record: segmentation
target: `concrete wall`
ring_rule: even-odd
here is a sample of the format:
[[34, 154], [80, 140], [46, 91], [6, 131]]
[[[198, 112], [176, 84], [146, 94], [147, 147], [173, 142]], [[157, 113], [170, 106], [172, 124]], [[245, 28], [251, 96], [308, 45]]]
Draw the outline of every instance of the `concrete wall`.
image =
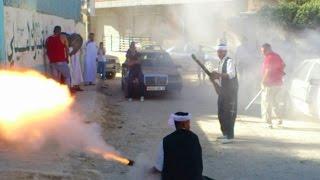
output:
[[[102, 41], [104, 36], [109, 35], [107, 31], [105, 31], [105, 26], [110, 26], [122, 36], [150, 37], [161, 45], [176, 41], [198, 41], [198, 43], [216, 43], [217, 37], [221, 35], [225, 28], [226, 22], [220, 18], [224, 15], [232, 16], [232, 13], [236, 14], [242, 11], [246, 11], [247, 3], [245, 0], [235, 0], [234, 2], [214, 3], [204, 3], [180, 5], [167, 5], [145, 6], [110, 8], [100, 9], [96, 10], [96, 16], [92, 18], [92, 32], [96, 33], [97, 41]], [[218, 32], [218, 26], [221, 32]]]
[[5, 31], [6, 43], [5, 41], [7, 59], [9, 63], [13, 63], [17, 66], [35, 68], [40, 70], [44, 70], [45, 59], [44, 50], [44, 43], [47, 37], [52, 34], [55, 25], [61, 25], [65, 32], [76, 32], [75, 20], [70, 20], [64, 19], [60, 17], [38, 13], [36, 12], [23, 9], [8, 7], [4, 7], [5, 17]]
[[[64, 13], [61, 11], [61, 16], [55, 15], [50, 15], [42, 12], [47, 12], [51, 14], [56, 14], [54, 9], [52, 10], [43, 4], [41, 5], [40, 1], [34, 0], [21, 1], [19, 0], [5, 0], [8, 6], [4, 6], [4, 17], [5, 53], [6, 65], [13, 65], [20, 67], [33, 68], [42, 71], [47, 71], [47, 58], [44, 52], [44, 44], [47, 37], [53, 33], [54, 26], [58, 25], [62, 26], [62, 30], [65, 32], [78, 32], [85, 35], [85, 27], [79, 22], [80, 12], [80, 6], [78, 10], [78, 15], [70, 13]], [[55, 8], [60, 2], [60, 10], [63, 10], [63, 3], [59, 0], [54, 2], [52, 8]], [[68, 8], [75, 8], [81, 0], [77, 0], [78, 1], [74, 4]], [[66, 4], [71, 5], [76, 0], [68, 0]], [[46, 3], [54, 1], [50, 0]]]

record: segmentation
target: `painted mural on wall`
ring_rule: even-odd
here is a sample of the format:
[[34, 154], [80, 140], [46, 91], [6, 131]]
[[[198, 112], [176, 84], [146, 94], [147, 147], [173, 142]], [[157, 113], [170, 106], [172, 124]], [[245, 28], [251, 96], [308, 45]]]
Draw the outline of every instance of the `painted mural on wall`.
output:
[[17, 66], [36, 68], [45, 69], [46, 59], [44, 52], [44, 46], [46, 38], [52, 34], [54, 26], [58, 25], [62, 26], [63, 32], [75, 32], [76, 25], [74, 20], [67, 20], [60, 17], [42, 14], [32, 11], [16, 8], [9, 7], [5, 7], [4, 11], [5, 13], [5, 27], [6, 49], [7, 60], [8, 60], [10, 64]]

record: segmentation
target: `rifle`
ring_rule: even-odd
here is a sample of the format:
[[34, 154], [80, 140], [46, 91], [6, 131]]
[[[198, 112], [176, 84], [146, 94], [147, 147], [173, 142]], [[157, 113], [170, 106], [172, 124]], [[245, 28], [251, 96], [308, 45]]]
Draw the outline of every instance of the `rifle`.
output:
[[202, 69], [209, 77], [211, 81], [213, 84], [215, 90], [218, 95], [222, 94], [221, 93], [221, 88], [217, 82], [216, 83], [213, 77], [212, 79], [212, 74], [203, 64], [193, 53], [191, 56], [192, 58]]

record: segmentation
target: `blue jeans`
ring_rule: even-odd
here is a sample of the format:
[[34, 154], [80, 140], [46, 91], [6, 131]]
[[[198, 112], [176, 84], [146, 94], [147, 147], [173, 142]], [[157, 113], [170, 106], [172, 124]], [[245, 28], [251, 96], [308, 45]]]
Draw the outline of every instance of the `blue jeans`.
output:
[[69, 67], [67, 62], [65, 61], [61, 62], [53, 63], [50, 63], [50, 73], [52, 77], [52, 78], [59, 82], [60, 82], [61, 78], [61, 75], [64, 79], [64, 81], [70, 88], [71, 86], [71, 76]]
[[106, 62], [98, 61], [97, 72], [98, 74], [103, 75], [101, 76], [103, 80], [104, 79], [106, 78], [106, 69], [105, 65], [106, 67]]

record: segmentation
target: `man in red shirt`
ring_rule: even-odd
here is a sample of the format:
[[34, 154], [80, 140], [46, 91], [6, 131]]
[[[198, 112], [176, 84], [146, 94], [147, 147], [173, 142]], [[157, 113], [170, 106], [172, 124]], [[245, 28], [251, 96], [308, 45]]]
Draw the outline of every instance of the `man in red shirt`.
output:
[[68, 64], [68, 41], [65, 35], [61, 34], [61, 27], [57, 25], [54, 29], [54, 34], [46, 39], [46, 46], [47, 54], [50, 64], [50, 73], [53, 79], [60, 82], [61, 78], [61, 75], [64, 79], [64, 81], [69, 87], [71, 90], [71, 77], [70, 70]]
[[283, 123], [279, 115], [279, 93], [281, 89], [283, 82], [283, 76], [285, 75], [284, 71], [285, 65], [281, 57], [277, 53], [273, 52], [271, 45], [267, 43], [262, 46], [261, 50], [265, 58], [263, 63], [262, 72], [262, 90], [263, 88], [261, 103], [261, 111], [262, 117], [268, 124], [271, 129], [272, 127], [272, 118], [275, 117], [279, 118], [279, 126]]

